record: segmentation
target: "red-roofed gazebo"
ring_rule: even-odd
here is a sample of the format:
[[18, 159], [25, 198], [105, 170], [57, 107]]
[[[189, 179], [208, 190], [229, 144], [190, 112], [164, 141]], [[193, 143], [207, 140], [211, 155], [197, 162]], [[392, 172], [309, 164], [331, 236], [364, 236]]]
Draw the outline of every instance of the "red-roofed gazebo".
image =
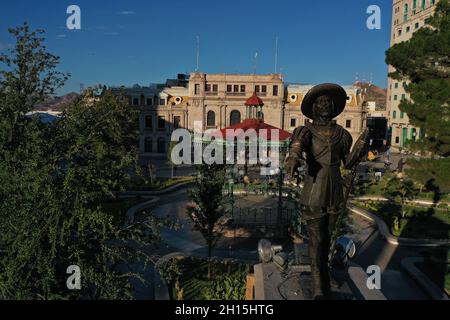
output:
[[[246, 119], [239, 123], [231, 125], [225, 128], [207, 132], [205, 136], [198, 138], [194, 137], [194, 143], [202, 144], [204, 147], [210, 144], [214, 139], [216, 146], [222, 146], [226, 149], [236, 150], [233, 154], [235, 158], [245, 158], [245, 171], [247, 171], [247, 164], [249, 159], [254, 159], [254, 157], [249, 157], [250, 150], [255, 147], [260, 151], [259, 157], [265, 152], [264, 158], [277, 157], [281, 158], [287, 151], [290, 139], [292, 134], [284, 130], [264, 122], [264, 115], [263, 110], [264, 102], [255, 92], [245, 102], [246, 110]], [[245, 149], [239, 151], [237, 148], [238, 145], [244, 145]]]
[[253, 92], [252, 96], [250, 97], [246, 100], [245, 105], [247, 107], [246, 118], [249, 119], [255, 118], [258, 119], [264, 119], [264, 115], [262, 111], [262, 107], [264, 106], [264, 103], [262, 99], [256, 95], [256, 92]]
[[[239, 138], [242, 133], [248, 132], [248, 130], [252, 129], [256, 131], [258, 138], [263, 139], [269, 141], [280, 142], [285, 141], [290, 139], [291, 133], [273, 126], [266, 123], [260, 119], [247, 119], [239, 123], [220, 130], [221, 136], [225, 139], [230, 139]], [[260, 135], [262, 129], [266, 130], [267, 135], [265, 136]], [[277, 139], [271, 135], [275, 133], [275, 131], [278, 135]]]

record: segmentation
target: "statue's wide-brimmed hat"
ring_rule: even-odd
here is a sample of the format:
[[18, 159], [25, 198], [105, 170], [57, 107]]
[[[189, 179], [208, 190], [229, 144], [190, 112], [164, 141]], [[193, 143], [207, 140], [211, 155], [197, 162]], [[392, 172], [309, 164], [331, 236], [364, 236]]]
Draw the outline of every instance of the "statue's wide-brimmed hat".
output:
[[323, 83], [315, 86], [309, 90], [302, 101], [301, 110], [304, 115], [309, 118], [313, 120], [313, 105], [317, 98], [323, 95], [327, 95], [333, 102], [333, 106], [332, 117], [334, 118], [343, 112], [346, 104], [347, 98], [347, 94], [345, 90], [340, 86], [336, 84], [328, 83]]

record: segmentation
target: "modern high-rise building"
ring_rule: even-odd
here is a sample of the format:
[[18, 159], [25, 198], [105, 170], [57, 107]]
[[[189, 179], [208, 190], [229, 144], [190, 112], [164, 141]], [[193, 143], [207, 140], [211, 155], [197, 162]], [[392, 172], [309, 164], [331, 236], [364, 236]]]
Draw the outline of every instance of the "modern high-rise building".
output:
[[[424, 26], [435, 10], [435, 6], [438, 0], [393, 0], [391, 35], [391, 47], [396, 44], [410, 39], [415, 31]], [[389, 124], [391, 139], [391, 146], [395, 149], [403, 148], [407, 140], [415, 139], [421, 135], [420, 128], [415, 127], [410, 125], [408, 117], [404, 112], [400, 111], [399, 106], [401, 100], [408, 97], [403, 86], [407, 83], [388, 78], [387, 105], [387, 109], [389, 117]], [[392, 66], [389, 66], [389, 73], [394, 71]]]

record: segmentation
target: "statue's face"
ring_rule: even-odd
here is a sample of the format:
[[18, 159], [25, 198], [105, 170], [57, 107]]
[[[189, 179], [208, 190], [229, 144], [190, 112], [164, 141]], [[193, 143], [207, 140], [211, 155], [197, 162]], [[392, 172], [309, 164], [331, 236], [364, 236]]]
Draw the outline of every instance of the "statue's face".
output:
[[313, 110], [314, 114], [322, 118], [326, 119], [330, 119], [332, 115], [332, 110], [333, 106], [332, 101], [328, 96], [324, 95], [323, 96], [319, 96], [316, 100], [313, 106]]

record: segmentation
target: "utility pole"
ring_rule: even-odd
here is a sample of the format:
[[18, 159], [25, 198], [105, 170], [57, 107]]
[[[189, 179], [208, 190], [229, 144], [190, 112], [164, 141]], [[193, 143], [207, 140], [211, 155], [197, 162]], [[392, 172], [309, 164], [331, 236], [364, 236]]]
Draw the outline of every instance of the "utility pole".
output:
[[278, 185], [278, 198], [277, 217], [277, 227], [279, 235], [279, 237], [283, 237], [282, 218], [282, 190], [284, 178], [282, 168], [278, 168]]
[[199, 69], [199, 63], [200, 47], [200, 37], [198, 36], [196, 36], [197, 41], [197, 45], [196, 60], [196, 67], [195, 71], [197, 72]]

